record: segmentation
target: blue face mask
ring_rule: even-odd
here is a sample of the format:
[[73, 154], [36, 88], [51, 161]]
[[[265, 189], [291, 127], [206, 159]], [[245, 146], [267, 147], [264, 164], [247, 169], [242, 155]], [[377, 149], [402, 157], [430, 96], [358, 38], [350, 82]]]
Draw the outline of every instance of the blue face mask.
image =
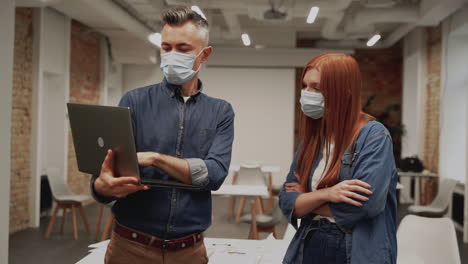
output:
[[193, 70], [193, 66], [196, 58], [204, 51], [202, 50], [197, 56], [189, 54], [182, 53], [174, 51], [162, 54], [161, 55], [161, 62], [160, 66], [162, 70], [167, 81], [172, 84], [177, 85], [181, 85], [191, 80], [196, 74], [200, 68], [196, 71]]

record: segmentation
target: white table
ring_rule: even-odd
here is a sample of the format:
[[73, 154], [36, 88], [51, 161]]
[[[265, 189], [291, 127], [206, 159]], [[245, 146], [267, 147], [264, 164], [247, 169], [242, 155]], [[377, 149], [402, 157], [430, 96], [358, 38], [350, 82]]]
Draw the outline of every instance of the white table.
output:
[[269, 195], [268, 189], [266, 185], [237, 185], [223, 184], [220, 188], [220, 189], [216, 191], [212, 191], [212, 195], [225, 195], [246, 196], [258, 196], [263, 197], [268, 199]]
[[[409, 172], [398, 172], [398, 175], [400, 178], [405, 177], [411, 177], [415, 178], [415, 185], [414, 200], [414, 204], [416, 205], [420, 205], [420, 180], [423, 178], [429, 178], [438, 177], [438, 174], [432, 173]], [[408, 194], [410, 191], [408, 187], [408, 189]]]
[[[248, 240], [238, 239], [216, 238], [205, 238], [204, 241], [210, 264], [276, 264], [280, 264], [284, 256], [290, 241], [286, 240], [275, 240], [270, 237], [265, 240]], [[88, 246], [91, 249], [89, 250], [90, 254], [76, 263], [79, 264], [100, 264], [104, 263], [104, 258], [109, 240]]]

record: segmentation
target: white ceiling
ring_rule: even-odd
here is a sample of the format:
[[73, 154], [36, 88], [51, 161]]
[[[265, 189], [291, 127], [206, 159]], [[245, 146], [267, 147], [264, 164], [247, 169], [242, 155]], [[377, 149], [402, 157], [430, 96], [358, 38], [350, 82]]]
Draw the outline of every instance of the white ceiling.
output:
[[[225, 48], [243, 48], [240, 36], [243, 33], [249, 33], [253, 46], [264, 50], [272, 48], [295, 49], [297, 39], [311, 39], [316, 48], [323, 49], [337, 48], [342, 49], [367, 48], [365, 44], [369, 37], [376, 33], [382, 34], [382, 39], [372, 48], [390, 47], [416, 27], [437, 25], [442, 20], [467, 3], [468, 0], [305, 0], [16, 0], [17, 6], [49, 6], [87, 25], [109, 37], [117, 57], [124, 63], [134, 63], [143, 61], [154, 64], [154, 58], [158, 49], [148, 41], [148, 35], [160, 31], [161, 25], [160, 19], [162, 10], [175, 6], [185, 5], [189, 6], [196, 5], [200, 7], [206, 16], [211, 28], [210, 39], [212, 45]], [[275, 9], [285, 14], [284, 19], [265, 19], [264, 13], [272, 9], [272, 4]], [[306, 19], [311, 7], [318, 6], [320, 10], [314, 24], [307, 24]]]
[[[112, 0], [124, 8], [154, 31], [159, 31], [161, 10], [168, 7], [182, 5], [198, 5], [207, 17], [211, 27], [211, 41], [213, 45], [231, 46], [236, 47], [241, 45], [240, 34], [245, 32], [249, 33], [253, 43], [266, 47], [294, 47], [296, 38], [305, 38], [320, 41], [365, 41], [374, 34], [388, 35], [404, 24], [416, 22], [419, 17], [420, 0], [321, 0], [317, 1], [303, 0], [205, 0], [198, 1], [187, 0]], [[317, 5], [320, 9], [316, 22], [307, 25], [306, 20], [310, 8]], [[264, 14], [273, 9], [285, 14], [283, 19], [265, 19]]]

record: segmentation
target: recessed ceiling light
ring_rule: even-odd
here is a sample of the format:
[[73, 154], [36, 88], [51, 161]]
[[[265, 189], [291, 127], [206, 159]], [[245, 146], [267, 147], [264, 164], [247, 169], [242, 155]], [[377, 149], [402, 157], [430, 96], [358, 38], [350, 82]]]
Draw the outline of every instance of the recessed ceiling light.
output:
[[319, 7], [315, 6], [311, 8], [309, 14], [307, 18], [307, 23], [310, 24], [314, 23], [315, 20], [317, 16], [319, 11]]
[[159, 47], [161, 47], [161, 34], [159, 33], [153, 33], [149, 35], [148, 36], [148, 40], [153, 44]]
[[376, 34], [370, 38], [367, 43], [367, 46], [370, 47], [374, 46], [379, 40], [380, 40], [381, 36], [380, 34]]
[[245, 46], [249, 46], [251, 45], [251, 41], [249, 35], [247, 33], [243, 33], [241, 36], [241, 38], [243, 42], [243, 43]]
[[191, 6], [191, 10], [195, 11], [197, 13], [201, 16], [206, 20], [207, 20], [206, 17], [202, 11], [198, 6], [194, 5], [195, 6]]

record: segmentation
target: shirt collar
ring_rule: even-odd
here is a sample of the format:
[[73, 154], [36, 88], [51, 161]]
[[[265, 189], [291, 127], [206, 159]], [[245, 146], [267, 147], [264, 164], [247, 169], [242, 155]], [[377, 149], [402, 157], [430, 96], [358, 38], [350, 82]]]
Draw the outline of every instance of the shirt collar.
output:
[[[163, 87], [165, 88], [169, 95], [169, 96], [173, 97], [177, 95], [177, 96], [182, 97], [181, 93], [180, 92], [181, 86], [179, 85], [172, 84], [167, 81], [165, 77], [162, 82]], [[198, 89], [191, 97], [195, 100], [196, 100], [198, 96], [202, 93], [203, 87], [202, 81], [199, 78], [198, 80]]]

